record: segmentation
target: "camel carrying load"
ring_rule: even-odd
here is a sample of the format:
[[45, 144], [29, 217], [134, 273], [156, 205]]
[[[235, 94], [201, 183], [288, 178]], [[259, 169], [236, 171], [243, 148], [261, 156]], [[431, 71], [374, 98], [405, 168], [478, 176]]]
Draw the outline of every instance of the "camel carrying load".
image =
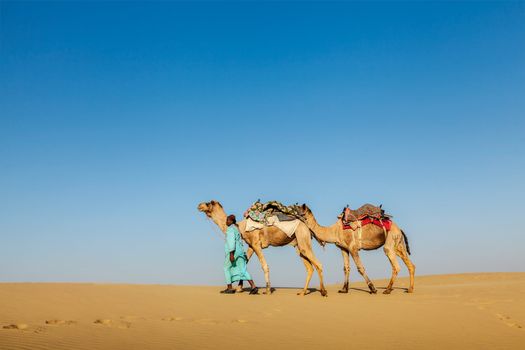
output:
[[[319, 290], [322, 296], [326, 296], [327, 292], [324, 286], [323, 271], [323, 267], [319, 260], [316, 258], [312, 248], [312, 234], [305, 222], [298, 220], [298, 225], [293, 236], [290, 236], [279, 228], [275, 226], [264, 226], [260, 229], [255, 229], [251, 231], [247, 231], [246, 229], [248, 218], [237, 223], [243, 240], [249, 245], [246, 254], [248, 260], [254, 252], [259, 259], [265, 277], [266, 285], [266, 290], [265, 294], [271, 294], [272, 290], [270, 282], [269, 272], [269, 268], [262, 250], [270, 246], [279, 247], [289, 245], [293, 246], [304, 265], [307, 273], [305, 284], [303, 288], [298, 294], [305, 295], [308, 293], [308, 286], [314, 270], [317, 270], [319, 278]], [[213, 201], [200, 203], [197, 209], [202, 212], [216, 224], [225, 234], [227, 228], [226, 223], [226, 212], [219, 202], [212, 200]], [[300, 206], [296, 206], [290, 211], [286, 212], [301, 216], [303, 212]], [[299, 208], [300, 212], [293, 212]]]
[[301, 208], [297, 204], [288, 206], [276, 201], [271, 201], [264, 203], [262, 203], [258, 200], [248, 208], [244, 214], [247, 222], [246, 225], [246, 232], [261, 229], [268, 226], [275, 226], [285, 233], [288, 237], [292, 237], [303, 218]]

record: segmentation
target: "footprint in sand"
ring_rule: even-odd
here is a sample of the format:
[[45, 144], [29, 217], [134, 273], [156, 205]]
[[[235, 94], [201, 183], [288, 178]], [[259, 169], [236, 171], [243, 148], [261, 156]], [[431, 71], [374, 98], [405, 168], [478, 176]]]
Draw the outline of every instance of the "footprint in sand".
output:
[[49, 325], [72, 325], [77, 323], [76, 321], [70, 320], [64, 320], [54, 319], [52, 320], [46, 320], [45, 323]]
[[515, 328], [522, 329], [522, 326], [514, 321], [509, 316], [500, 314], [495, 314], [496, 317], [500, 320], [504, 322], [507, 326]]
[[126, 329], [130, 328], [132, 324], [131, 322], [123, 321], [114, 322], [113, 320], [109, 319], [98, 319], [93, 322], [96, 324], [98, 324], [110, 327], [116, 327], [120, 329]]
[[181, 321], [184, 319], [181, 317], [166, 317], [161, 319], [163, 321]]
[[113, 321], [110, 319], [98, 319], [94, 321], [95, 324], [99, 324], [108, 326], [112, 325]]
[[47, 330], [46, 327], [42, 326], [37, 327], [34, 331], [34, 333], [40, 334], [38, 333], [43, 333]]
[[131, 327], [131, 322], [123, 321], [122, 320], [118, 326], [119, 329], [127, 329]]
[[3, 325], [3, 329], [14, 329], [23, 330], [28, 328], [28, 325], [23, 323], [18, 323], [20, 324], [12, 324], [4, 326]]

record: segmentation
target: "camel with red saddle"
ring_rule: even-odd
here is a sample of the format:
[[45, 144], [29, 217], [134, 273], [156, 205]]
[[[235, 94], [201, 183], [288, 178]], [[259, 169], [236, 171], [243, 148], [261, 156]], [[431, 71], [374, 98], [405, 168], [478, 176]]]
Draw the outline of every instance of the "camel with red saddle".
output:
[[[353, 259], [359, 272], [363, 277], [372, 293], [377, 293], [376, 288], [368, 277], [359, 255], [359, 250], [374, 250], [382, 247], [392, 266], [392, 276], [384, 294], [392, 293], [394, 283], [400, 268], [396, 255], [400, 257], [407, 267], [410, 275], [410, 285], [407, 292], [411, 294], [414, 290], [414, 280], [415, 266], [408, 257], [410, 253], [407, 239], [403, 231], [392, 221], [387, 217], [381, 215], [376, 218], [372, 218], [367, 215], [367, 211], [357, 211], [345, 210], [344, 214], [353, 218], [352, 223], [343, 221], [343, 216], [339, 216], [336, 223], [327, 227], [318, 224], [312, 212], [305, 203], [301, 207], [306, 225], [310, 228], [318, 240], [328, 243], [333, 243], [340, 248], [343, 256], [345, 280], [340, 293], [348, 293], [349, 285], [349, 254]], [[384, 212], [376, 207], [382, 215]]]
[[[267, 226], [261, 229], [257, 229], [246, 232], [247, 219], [238, 222], [239, 230], [243, 239], [249, 246], [246, 253], [248, 260], [254, 252], [258, 257], [265, 275], [266, 287], [266, 294], [271, 294], [271, 288], [269, 276], [269, 269], [262, 250], [270, 246], [281, 246], [290, 245], [294, 246], [304, 265], [307, 271], [307, 278], [303, 290], [297, 294], [302, 295], [307, 294], [308, 286], [315, 267], [319, 276], [320, 284], [320, 291], [323, 296], [327, 295], [323, 280], [323, 269], [322, 265], [315, 256], [312, 249], [312, 234], [307, 226], [303, 222], [299, 222], [294, 234], [292, 238], [275, 226]], [[198, 210], [204, 213], [225, 233], [227, 228], [226, 223], [226, 214], [222, 206], [219, 202], [213, 200], [206, 203], [199, 203]]]

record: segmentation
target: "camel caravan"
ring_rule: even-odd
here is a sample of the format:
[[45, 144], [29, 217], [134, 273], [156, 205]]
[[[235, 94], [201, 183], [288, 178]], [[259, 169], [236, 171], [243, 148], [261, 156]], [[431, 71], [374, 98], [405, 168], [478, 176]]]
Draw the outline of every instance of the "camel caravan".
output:
[[[351, 210], [348, 206], [338, 215], [335, 223], [330, 226], [321, 226], [310, 209], [306, 204], [285, 206], [275, 201], [264, 203], [257, 201], [245, 212], [243, 220], [236, 223], [241, 239], [249, 245], [245, 255], [246, 261], [255, 253], [259, 260], [265, 277], [266, 287], [265, 294], [272, 294], [268, 265], [262, 250], [270, 246], [276, 247], [290, 245], [295, 248], [305, 267], [307, 274], [304, 287], [297, 295], [306, 295], [311, 277], [315, 268], [320, 282], [319, 290], [322, 296], [327, 296], [323, 278], [323, 266], [312, 251], [312, 237], [324, 246], [327, 242], [334, 244], [341, 250], [344, 264], [344, 283], [338, 293], [348, 293], [349, 289], [350, 255], [372, 294], [378, 291], [368, 276], [359, 256], [359, 250], [374, 250], [382, 247], [392, 267], [392, 274], [388, 285], [382, 294], [390, 294], [393, 290], [393, 286], [400, 269], [396, 256], [400, 257], [409, 270], [410, 284], [407, 292], [411, 294], [414, 290], [415, 265], [409, 259], [410, 251], [406, 235], [385, 211], [381, 207], [366, 204], [356, 210]], [[228, 217], [223, 207], [217, 200], [198, 204], [198, 210], [210, 218], [226, 235], [229, 229], [227, 222]], [[242, 281], [237, 290], [242, 290]]]

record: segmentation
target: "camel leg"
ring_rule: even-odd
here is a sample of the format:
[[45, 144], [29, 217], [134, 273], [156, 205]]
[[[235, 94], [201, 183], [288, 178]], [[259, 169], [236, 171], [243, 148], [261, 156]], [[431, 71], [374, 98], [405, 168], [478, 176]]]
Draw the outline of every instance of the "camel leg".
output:
[[320, 291], [322, 296], [327, 296], [327, 292], [324, 286], [323, 272], [323, 268], [321, 263], [317, 260], [313, 253], [312, 248], [310, 234], [309, 230], [304, 233], [308, 236], [302, 236], [302, 240], [297, 237], [298, 232], [296, 232], [296, 236], [299, 250], [302, 256], [304, 257], [314, 266], [318, 273], [320, 282]]
[[413, 293], [414, 289], [414, 284], [415, 266], [411, 261], [408, 256], [408, 253], [405, 246], [403, 242], [401, 242], [401, 244], [397, 247], [396, 251], [397, 255], [401, 258], [407, 267], [410, 277], [410, 286], [407, 291], [407, 293]]
[[296, 247], [296, 250], [306, 268], [307, 272], [307, 276], [305, 284], [303, 290], [300, 292], [296, 294], [300, 295], [306, 295], [311, 278], [314, 270], [310, 261], [303, 256], [302, 255], [298, 247]]
[[246, 251], [246, 253], [247, 261], [249, 261], [254, 252], [254, 250], [249, 246]]
[[377, 290], [372, 282], [367, 275], [363, 264], [360, 258], [358, 250], [355, 249], [350, 251], [350, 253], [356, 265], [358, 272], [362, 275], [370, 290], [372, 294], [378, 293], [377, 292]]
[[398, 262], [396, 258], [396, 249], [394, 246], [394, 242], [391, 238], [390, 241], [387, 237], [387, 241], [385, 244], [383, 249], [389, 260], [392, 266], [392, 275], [389, 283], [386, 289], [383, 293], [384, 294], [389, 294], [392, 292], [394, 283], [398, 273], [399, 273], [400, 269], [399, 263]]
[[271, 294], [271, 287], [269, 275], [269, 268], [268, 266], [261, 247], [259, 246], [255, 246], [252, 248], [259, 260], [263, 271], [264, 273], [266, 285], [266, 290], [263, 294]]
[[337, 292], [341, 293], [348, 293], [349, 289], [349, 276], [350, 270], [349, 253], [346, 249], [341, 249], [342, 257], [343, 255], [344, 267], [344, 273], [345, 277], [344, 282], [342, 289]]

